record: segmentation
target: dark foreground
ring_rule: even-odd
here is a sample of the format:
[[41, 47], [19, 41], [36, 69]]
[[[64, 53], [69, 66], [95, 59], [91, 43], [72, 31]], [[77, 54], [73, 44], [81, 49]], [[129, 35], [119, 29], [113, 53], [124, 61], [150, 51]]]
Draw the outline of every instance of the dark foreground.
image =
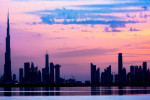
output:
[[133, 83], [127, 84], [129, 83], [125, 84], [127, 83], [122, 84], [118, 84], [114, 83], [116, 84], [113, 83], [111, 84], [0, 84], [0, 87], [82, 87], [97, 86], [150, 86], [150, 83]]

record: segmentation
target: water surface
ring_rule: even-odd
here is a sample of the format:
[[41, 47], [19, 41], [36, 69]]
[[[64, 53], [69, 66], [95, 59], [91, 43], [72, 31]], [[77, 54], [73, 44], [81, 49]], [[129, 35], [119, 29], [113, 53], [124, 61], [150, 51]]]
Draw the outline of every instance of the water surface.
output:
[[117, 86], [109, 87], [104, 87], [100, 86], [102, 87], [16, 87], [8, 88], [10, 87], [4, 88], [0, 88], [0, 95], [1, 97], [6, 96], [21, 96], [19, 97], [24, 96], [104, 96], [108, 95], [110, 96], [127, 95], [125, 96], [130, 95], [128, 96], [133, 95], [142, 95], [147, 94], [145, 95], [150, 95], [150, 87], [115, 87]]

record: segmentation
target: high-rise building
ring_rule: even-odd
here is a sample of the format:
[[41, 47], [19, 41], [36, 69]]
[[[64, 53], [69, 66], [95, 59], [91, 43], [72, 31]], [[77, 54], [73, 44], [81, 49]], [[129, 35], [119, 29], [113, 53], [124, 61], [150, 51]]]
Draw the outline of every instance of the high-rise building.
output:
[[8, 13], [7, 26], [7, 32], [6, 43], [6, 47], [5, 58], [4, 71], [4, 82], [8, 83], [12, 82], [12, 78], [11, 67], [11, 54], [10, 41], [10, 32], [9, 19], [9, 11]]
[[47, 53], [45, 56], [45, 68], [47, 68], [46, 71], [47, 69], [47, 73], [49, 73], [49, 55]]
[[100, 82], [100, 70], [99, 67], [96, 71], [96, 65], [93, 65], [91, 62], [91, 84], [99, 84]]
[[96, 71], [96, 65], [93, 65], [91, 62], [91, 84], [94, 84], [95, 82], [96, 76], [95, 78], [96, 73], [95, 75]]
[[29, 73], [30, 77], [29, 82], [32, 83], [36, 83], [38, 80], [37, 73], [38, 75], [38, 67], [34, 67], [33, 61], [31, 64], [31, 68], [29, 70], [30, 75]]
[[22, 83], [23, 81], [23, 68], [20, 68], [19, 71], [19, 82]]
[[49, 77], [49, 55], [47, 53], [45, 56], [45, 73], [44, 78], [45, 76], [45, 82], [48, 83], [49, 83], [50, 78]]
[[96, 84], [99, 84], [100, 82], [100, 69], [99, 67], [96, 71], [96, 78], [95, 81], [96, 79]]
[[125, 83], [126, 83], [127, 78], [126, 77], [126, 69], [124, 67], [122, 70], [122, 78], [123, 78], [122, 82]]
[[49, 83], [50, 82], [50, 78], [48, 77], [50, 77], [49, 72], [49, 55], [47, 53], [45, 56], [45, 67], [42, 72], [43, 77], [42, 75], [43, 79], [44, 84], [45, 83]]
[[148, 76], [147, 73], [147, 62], [143, 62], [143, 81], [146, 82], [147, 82], [146, 76], [147, 77]]
[[131, 64], [130, 69], [131, 74], [134, 74], [135, 72], [133, 64], [132, 66]]
[[113, 82], [113, 75], [111, 73], [111, 65], [105, 69], [104, 68], [104, 72], [102, 72], [101, 77], [101, 83], [104, 83], [102, 84], [107, 83], [109, 84]]
[[37, 77], [38, 75], [38, 82], [41, 83], [41, 71], [39, 69], [38, 73]]
[[52, 63], [50, 63], [50, 83], [54, 83], [54, 64]]
[[45, 68], [42, 68], [42, 82], [45, 83]]
[[30, 64], [31, 63], [27, 62], [25, 63], [24, 64], [24, 74], [25, 82], [29, 82], [30, 80], [30, 71], [29, 73], [30, 68]]
[[118, 56], [118, 73], [119, 83], [122, 83], [123, 82], [122, 75], [122, 70], [123, 64], [122, 57], [122, 53], [119, 53]]
[[16, 80], [16, 74], [13, 74], [13, 82], [17, 81]]
[[55, 67], [55, 83], [60, 83], [60, 67], [62, 67], [58, 64], [56, 64]]
[[147, 62], [143, 62], [143, 71], [146, 72], [147, 70]]

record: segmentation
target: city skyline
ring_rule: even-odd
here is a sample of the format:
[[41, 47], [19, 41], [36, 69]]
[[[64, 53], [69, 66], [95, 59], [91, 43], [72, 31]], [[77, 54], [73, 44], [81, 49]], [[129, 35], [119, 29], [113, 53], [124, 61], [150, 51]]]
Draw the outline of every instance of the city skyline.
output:
[[[38, 5], [42, 2], [39, 0], [38, 2], [33, 0], [24, 1], [16, 0], [7, 0], [2, 3], [2, 9], [4, 9], [0, 11], [1, 20], [0, 21], [0, 28], [1, 32], [0, 37], [0, 67], [0, 73], [3, 73], [4, 69], [3, 68], [4, 64], [5, 50], [6, 25], [6, 13], [9, 7], [10, 9], [11, 40], [12, 66], [12, 73], [16, 73], [18, 75], [19, 68], [24, 66], [24, 62], [34, 62], [35, 66], [38, 66], [41, 71], [45, 66], [45, 61], [44, 57], [47, 49], [49, 56], [49, 61], [61, 64], [62, 68], [61, 76], [69, 78], [73, 74], [74, 77], [79, 80], [90, 79], [90, 74], [89, 76], [91, 62], [99, 67], [101, 71], [111, 64], [112, 72], [118, 73], [118, 53], [121, 52], [123, 53], [123, 62], [124, 60], [123, 68], [125, 67], [128, 73], [130, 69], [130, 65], [142, 65], [142, 62], [150, 62], [149, 51], [149, 1], [123, 1], [113, 1], [115, 2], [101, 0], [97, 0], [85, 2], [78, 3], [78, 1], [62, 1], [62, 4], [54, 5], [52, 8], [51, 3], [55, 3], [58, 1], [45, 1], [46, 6], [40, 5], [39, 8], [33, 5]], [[91, 20], [82, 22], [78, 23], [72, 22], [73, 24], [65, 22], [60, 23], [56, 20], [60, 20], [63, 19], [70, 20], [68, 19], [78, 20], [79, 19], [82, 21], [86, 19], [90, 19]], [[55, 21], [51, 20], [49, 24], [46, 18], [52, 19], [46, 16], [52, 16]], [[85, 7], [89, 7], [90, 11], [88, 13], [88, 17], [86, 14], [88, 9]], [[91, 12], [94, 11], [100, 16], [97, 16]], [[80, 69], [86, 69], [81, 72], [77, 71]], [[84, 12], [80, 19], [81, 11]], [[26, 7], [26, 4], [30, 4], [30, 7]], [[22, 8], [18, 9], [19, 5], [22, 5]], [[107, 9], [109, 9], [113, 13], [108, 12]], [[119, 21], [121, 27], [117, 26]], [[65, 19], [63, 13], [64, 11], [66, 16]], [[93, 22], [94, 19], [99, 21]], [[56, 16], [53, 15], [52, 15], [53, 11]], [[13, 70], [17, 68], [17, 72]], [[74, 2], [74, 5], [71, 5], [72, 2]], [[133, 5], [134, 2], [138, 5]], [[97, 9], [103, 9], [100, 11]], [[32, 10], [29, 8], [33, 8]], [[105, 13], [102, 11], [106, 11]], [[77, 15], [77, 17], [73, 16]], [[59, 17], [57, 15], [61, 16]], [[44, 18], [44, 20], [41, 19]]]
[[11, 49], [10, 32], [9, 13], [9, 9], [8, 11], [7, 20], [7, 24], [6, 49], [5, 56], [4, 73], [0, 79], [0, 83], [3, 84], [11, 84], [15, 83], [24, 84], [80, 84], [84, 83], [85, 84], [113, 84], [111, 83], [118, 84], [128, 84], [135, 83], [133, 84], [142, 83], [146, 83], [146, 84], [150, 82], [150, 69], [148, 68], [147, 67], [147, 62], [143, 62], [143, 65], [137, 66], [136, 64], [135, 66], [133, 65], [130, 66], [130, 72], [126, 72], [126, 68], [123, 67], [123, 58], [122, 53], [118, 53], [118, 72], [117, 74], [113, 74], [111, 70], [111, 65], [108, 66], [110, 67], [105, 68], [101, 73], [101, 69], [96, 67], [97, 66], [92, 63], [91, 64], [91, 68], [90, 70], [91, 78], [90, 80], [86, 80], [78, 81], [75, 77], [71, 75], [72, 76], [68, 79], [64, 77], [64, 78], [60, 75], [61, 71], [61, 65], [57, 64], [53, 64], [55, 63], [49, 61], [49, 55], [46, 50], [45, 59], [45, 67], [40, 70], [39, 71], [38, 66], [35, 67], [33, 62], [24, 62], [24, 68], [19, 68], [19, 79], [17, 79], [17, 75], [10, 70], [12, 70], [11, 65]]

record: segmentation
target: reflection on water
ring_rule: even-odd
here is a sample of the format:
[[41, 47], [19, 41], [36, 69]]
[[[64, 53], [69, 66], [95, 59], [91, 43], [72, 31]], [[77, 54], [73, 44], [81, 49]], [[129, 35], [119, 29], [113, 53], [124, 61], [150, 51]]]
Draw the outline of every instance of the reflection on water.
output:
[[12, 93], [8, 91], [11, 91], [11, 88], [9, 87], [5, 87], [7, 88], [3, 88], [5, 89], [3, 90], [7, 92], [4, 92], [4, 96], [11, 96]]
[[103, 87], [105, 86], [101, 86], [99, 87], [15, 87], [9, 88], [11, 87], [4, 88], [0, 88], [0, 96], [87, 96], [94, 95], [92, 96], [99, 95], [133, 95], [137, 94], [135, 95], [146, 94], [150, 94], [150, 87], [119, 87], [115, 86], [111, 87], [112, 86]]

